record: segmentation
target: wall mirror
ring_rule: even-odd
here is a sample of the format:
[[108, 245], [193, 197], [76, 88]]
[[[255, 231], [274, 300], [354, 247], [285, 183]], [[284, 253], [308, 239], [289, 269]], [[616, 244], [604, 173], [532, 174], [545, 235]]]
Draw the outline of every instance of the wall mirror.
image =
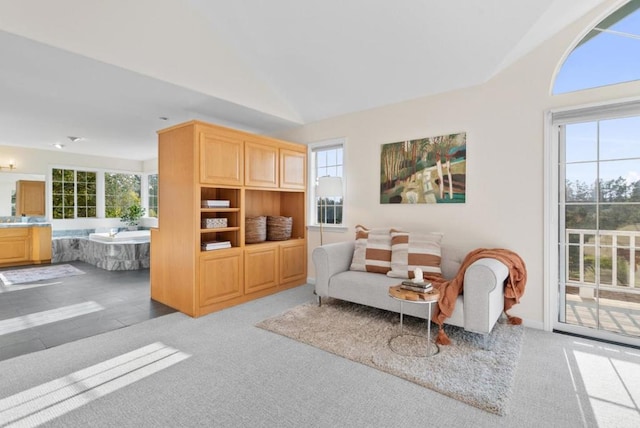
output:
[[10, 172], [0, 172], [0, 217], [16, 215], [15, 212], [15, 201], [16, 183], [18, 180], [45, 181], [45, 176], [37, 174], [29, 174]]

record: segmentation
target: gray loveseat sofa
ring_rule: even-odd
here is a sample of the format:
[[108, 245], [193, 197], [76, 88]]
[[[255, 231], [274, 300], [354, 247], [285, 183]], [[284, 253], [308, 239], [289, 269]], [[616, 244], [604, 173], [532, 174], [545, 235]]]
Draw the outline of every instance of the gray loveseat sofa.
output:
[[[349, 270], [352, 260], [355, 244], [353, 240], [316, 247], [312, 254], [316, 274], [315, 292], [320, 300], [329, 297], [396, 312], [400, 312], [400, 302], [388, 296], [388, 287], [401, 283], [401, 279], [389, 277], [383, 274]], [[488, 258], [475, 261], [466, 271], [464, 281], [464, 293], [458, 297], [453, 314], [445, 323], [457, 326], [474, 333], [486, 334], [490, 332], [503, 311], [504, 305], [504, 282], [508, 275], [508, 268], [500, 261]], [[441, 264], [443, 275], [446, 279], [453, 278], [457, 273], [466, 254], [443, 246]], [[426, 319], [425, 305], [405, 304], [403, 313]]]

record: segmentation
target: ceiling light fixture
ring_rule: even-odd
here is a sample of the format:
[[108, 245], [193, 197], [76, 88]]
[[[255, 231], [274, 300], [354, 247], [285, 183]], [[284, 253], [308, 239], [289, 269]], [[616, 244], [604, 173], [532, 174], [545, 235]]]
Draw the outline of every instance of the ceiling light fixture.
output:
[[65, 148], [64, 147], [64, 145], [59, 143], [56, 143], [52, 145], [56, 148], [59, 149]]
[[159, 119], [164, 121], [168, 120], [168, 117], [161, 116], [160, 118], [159, 116]]
[[76, 142], [83, 139], [83, 137], [71, 136], [66, 137], [73, 143], [74, 142]]

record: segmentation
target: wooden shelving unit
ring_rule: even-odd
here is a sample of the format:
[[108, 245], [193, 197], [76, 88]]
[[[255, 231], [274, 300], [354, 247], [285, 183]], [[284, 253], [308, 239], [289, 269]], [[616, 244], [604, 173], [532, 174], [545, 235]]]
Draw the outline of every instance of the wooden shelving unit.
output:
[[[246, 133], [197, 121], [192, 121], [159, 131], [159, 225], [151, 233], [151, 298], [192, 316], [198, 316], [306, 283], [306, 146]], [[245, 244], [245, 218], [258, 215], [288, 216], [293, 219], [291, 240], [271, 241], [255, 244]], [[201, 243], [213, 241], [230, 241], [231, 248], [201, 250]], [[207, 228], [202, 226], [204, 220], [213, 218], [226, 218], [227, 227]], [[229, 207], [201, 207], [202, 200], [229, 200]]]

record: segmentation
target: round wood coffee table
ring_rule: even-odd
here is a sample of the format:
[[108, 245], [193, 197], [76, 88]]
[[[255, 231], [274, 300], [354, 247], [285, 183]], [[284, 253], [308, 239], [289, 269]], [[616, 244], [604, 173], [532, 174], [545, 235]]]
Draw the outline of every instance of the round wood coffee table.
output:
[[427, 356], [433, 356], [439, 352], [438, 346], [434, 342], [435, 352], [430, 352], [431, 344], [431, 321], [432, 305], [438, 302], [440, 294], [438, 290], [434, 288], [429, 293], [420, 293], [403, 289], [399, 285], [395, 286], [389, 287], [389, 296], [396, 300], [400, 301], [400, 333], [402, 336], [403, 329], [404, 303], [427, 305], [427, 314], [426, 318], [427, 324]]

